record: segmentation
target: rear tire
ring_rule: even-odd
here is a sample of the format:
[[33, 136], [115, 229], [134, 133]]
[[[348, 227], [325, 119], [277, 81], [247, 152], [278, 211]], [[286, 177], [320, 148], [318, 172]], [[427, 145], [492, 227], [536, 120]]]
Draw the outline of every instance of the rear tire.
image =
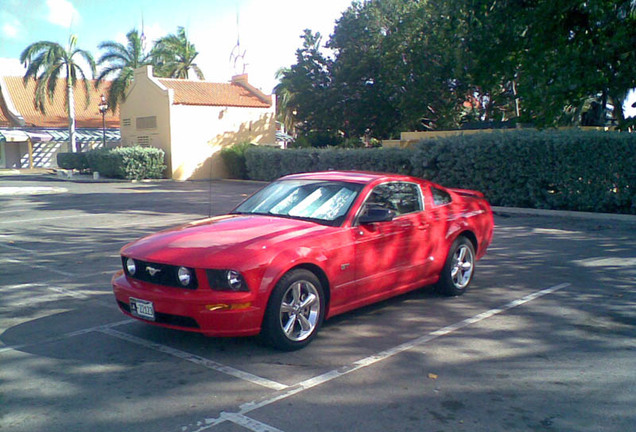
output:
[[464, 293], [472, 280], [474, 274], [475, 264], [475, 253], [473, 244], [467, 238], [462, 236], [457, 238], [454, 242], [451, 247], [439, 280], [437, 284], [437, 288], [440, 293], [447, 296], [458, 296]]
[[284, 275], [273, 290], [269, 300], [262, 327], [262, 337], [270, 345], [278, 349], [286, 351], [296, 350], [304, 347], [310, 343], [318, 332], [324, 318], [325, 304], [324, 293], [321, 283], [314, 273], [304, 269], [296, 269]]

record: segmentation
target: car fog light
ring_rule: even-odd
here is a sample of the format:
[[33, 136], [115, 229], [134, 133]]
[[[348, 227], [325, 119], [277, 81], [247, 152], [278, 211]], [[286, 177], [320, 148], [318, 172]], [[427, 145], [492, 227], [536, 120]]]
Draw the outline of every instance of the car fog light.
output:
[[134, 276], [136, 272], [136, 266], [135, 262], [132, 258], [128, 258], [126, 261], [126, 268], [128, 272], [131, 276]]
[[232, 270], [228, 270], [226, 273], [226, 277], [228, 285], [233, 291], [239, 291], [244, 289], [244, 282], [242, 277], [240, 273], [236, 271]]
[[179, 267], [177, 272], [177, 276], [180, 284], [183, 286], [187, 286], [190, 284], [192, 277], [191, 273], [189, 269], [184, 267]]

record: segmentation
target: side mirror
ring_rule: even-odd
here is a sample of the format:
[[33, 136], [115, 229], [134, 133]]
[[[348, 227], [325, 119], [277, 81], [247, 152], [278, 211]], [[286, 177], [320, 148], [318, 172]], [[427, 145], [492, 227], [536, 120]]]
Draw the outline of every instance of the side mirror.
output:
[[385, 208], [377, 207], [373, 207], [366, 210], [365, 214], [361, 215], [359, 219], [359, 223], [363, 225], [381, 222], [387, 222], [393, 220], [395, 216], [395, 212], [391, 210]]

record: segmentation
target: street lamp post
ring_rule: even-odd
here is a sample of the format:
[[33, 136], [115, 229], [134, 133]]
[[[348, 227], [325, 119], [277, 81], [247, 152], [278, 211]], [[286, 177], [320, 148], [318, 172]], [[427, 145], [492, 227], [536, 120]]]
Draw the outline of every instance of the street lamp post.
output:
[[102, 93], [100, 103], [98, 107], [100, 112], [102, 116], [102, 130], [103, 134], [102, 139], [103, 146], [105, 149], [106, 145], [105, 134], [105, 115], [109, 107], [105, 97]]

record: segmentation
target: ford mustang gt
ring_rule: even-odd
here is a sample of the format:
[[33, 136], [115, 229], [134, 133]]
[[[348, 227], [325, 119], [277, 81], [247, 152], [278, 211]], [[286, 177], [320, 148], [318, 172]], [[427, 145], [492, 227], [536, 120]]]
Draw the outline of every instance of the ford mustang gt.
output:
[[432, 182], [408, 176], [376, 173], [328, 171], [290, 175], [273, 182], [250, 197], [228, 214], [202, 220], [150, 235], [124, 246], [121, 251], [122, 270], [114, 275], [112, 283], [118, 305], [125, 314], [159, 326], [197, 332], [210, 336], [243, 336], [260, 334], [274, 347], [285, 350], [299, 349], [311, 342], [326, 318], [421, 287], [434, 284], [444, 295], [455, 296], [465, 293], [474, 275], [476, 261], [485, 254], [493, 236], [493, 216], [489, 205], [478, 191], [446, 188]]

